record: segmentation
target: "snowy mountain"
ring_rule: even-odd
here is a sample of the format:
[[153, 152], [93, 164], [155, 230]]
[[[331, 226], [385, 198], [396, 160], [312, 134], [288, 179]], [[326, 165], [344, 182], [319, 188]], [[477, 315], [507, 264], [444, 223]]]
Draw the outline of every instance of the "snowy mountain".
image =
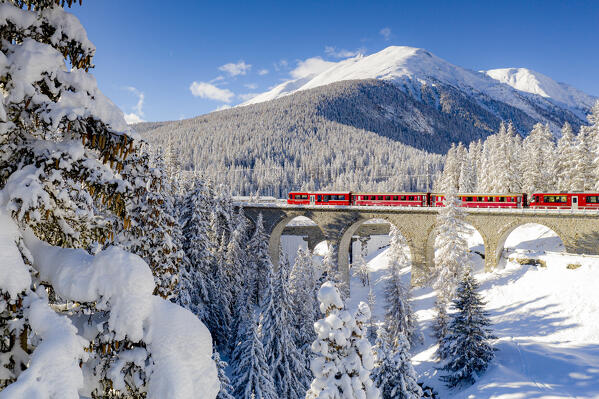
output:
[[503, 68], [484, 71], [490, 77], [498, 81], [509, 85], [517, 90], [541, 96], [552, 100], [574, 109], [580, 108], [587, 109], [591, 107], [597, 99], [571, 86], [564, 83], [557, 82], [541, 73], [524, 68]]
[[524, 112], [535, 120], [550, 123], [553, 131], [558, 132], [559, 122], [554, 116], [560, 112], [574, 113], [582, 122], [591, 106], [596, 99], [570, 86], [557, 82], [539, 73], [524, 69], [505, 69], [477, 72], [454, 65], [423, 49], [401, 46], [391, 46], [377, 53], [367, 56], [359, 56], [334, 63], [327, 69], [319, 73], [282, 83], [269, 91], [261, 94], [242, 104], [247, 105], [268, 101], [301, 91], [345, 80], [377, 79], [392, 82], [413, 95], [418, 95], [423, 85], [436, 86], [440, 84], [451, 87], [478, 100], [479, 104], [493, 112], [493, 107], [485, 104], [490, 100], [507, 104]]

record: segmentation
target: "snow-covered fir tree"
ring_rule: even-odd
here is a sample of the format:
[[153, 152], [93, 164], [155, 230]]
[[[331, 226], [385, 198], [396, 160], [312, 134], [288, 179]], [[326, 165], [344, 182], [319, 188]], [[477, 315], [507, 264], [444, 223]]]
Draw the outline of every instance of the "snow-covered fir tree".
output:
[[525, 156], [521, 160], [523, 175], [523, 191], [529, 194], [538, 191], [544, 191], [549, 190], [553, 187], [552, 164], [552, 160], [554, 152], [553, 148], [554, 146], [553, 139], [548, 127], [538, 123], [534, 127], [530, 134], [526, 138], [523, 143]]
[[442, 343], [447, 354], [447, 362], [441, 370], [448, 372], [440, 378], [450, 387], [473, 384], [485, 371], [494, 357], [494, 350], [490, 342], [494, 337], [489, 327], [491, 324], [487, 313], [484, 309], [485, 304], [477, 291], [479, 286], [475, 279], [470, 273], [466, 273], [458, 289], [456, 298], [453, 302], [453, 307], [457, 310], [452, 316], [452, 320], [449, 329], [449, 333], [444, 339]]
[[220, 384], [220, 390], [218, 394], [216, 399], [235, 399], [232, 394], [233, 388], [230, 380], [226, 373], [226, 369], [228, 365], [225, 361], [222, 360], [219, 353], [216, 350], [213, 355], [213, 359], [217, 367], [218, 373], [218, 377]]
[[259, 304], [263, 302], [268, 282], [267, 275], [273, 267], [268, 250], [269, 239], [264, 229], [262, 213], [260, 213], [256, 221], [254, 234], [247, 244], [248, 258], [248, 262], [247, 267], [249, 271], [247, 284], [250, 284], [251, 299], [254, 303]]
[[183, 249], [187, 259], [187, 264], [181, 274], [180, 287], [178, 294], [177, 302], [186, 307], [203, 320], [206, 320], [206, 306], [210, 301], [208, 289], [213, 287], [211, 268], [212, 260], [209, 245], [208, 232], [210, 220], [210, 204], [203, 184], [197, 179], [183, 199], [182, 212], [180, 219], [182, 227]]
[[[181, 392], [197, 392], [208, 398], [216, 397], [218, 386], [209, 335], [202, 323], [189, 312], [152, 294], [156, 282], [176, 280], [176, 270], [154, 269], [154, 274], [142, 259], [117, 247], [119, 234], [125, 230], [131, 239], [137, 239], [133, 222], [136, 206], [144, 201], [153, 178], [148, 155], [138, 135], [128, 127], [120, 110], [98, 90], [95, 79], [88, 73], [96, 50], [77, 18], [63, 9], [64, 5], [73, 6], [73, 1], [0, 1], [0, 4], [0, 151], [0, 236], [4, 270], [0, 275], [0, 395], [7, 398], [27, 396], [64, 398], [185, 397]], [[176, 381], [169, 365], [178, 364]], [[175, 334], [173, 326], [183, 327], [185, 331]], [[185, 341], [188, 348], [183, 354], [181, 340]], [[166, 336], [175, 337], [167, 343]]]
[[389, 275], [386, 282], [385, 287], [386, 313], [385, 318], [385, 327], [395, 347], [400, 343], [397, 341], [402, 334], [407, 337], [410, 344], [414, 344], [420, 340], [420, 334], [417, 330], [416, 321], [416, 317], [413, 312], [410, 303], [409, 289], [405, 287], [401, 280], [402, 276], [402, 270], [410, 266], [410, 262], [405, 253], [407, 243], [395, 225], [391, 225], [390, 232], [390, 247], [387, 254], [389, 265]]
[[593, 155], [593, 168], [592, 172], [593, 180], [595, 184], [591, 188], [595, 190], [599, 190], [599, 120], [599, 100], [597, 100], [592, 108], [591, 113], [587, 117], [589, 124], [587, 131], [587, 135], [590, 136], [590, 150]]
[[279, 399], [274, 384], [266, 359], [263, 346], [258, 333], [258, 327], [255, 313], [249, 297], [249, 293], [246, 293], [242, 299], [237, 302], [239, 309], [238, 313], [240, 318], [237, 335], [236, 344], [232, 353], [230, 363], [233, 370], [232, 378], [232, 382], [234, 390], [233, 396], [237, 399]]
[[263, 301], [263, 310], [260, 321], [260, 328], [267, 364], [274, 382], [275, 388], [279, 399], [298, 399], [304, 397], [307, 388], [304, 384], [307, 379], [304, 355], [300, 353], [296, 345], [296, 331], [293, 327], [293, 307], [288, 287], [289, 265], [286, 257], [283, 257], [272, 283], [272, 288], [266, 290], [267, 297]]
[[[437, 219], [437, 234], [434, 245], [435, 253], [435, 268], [432, 283], [432, 287], [436, 290], [437, 296], [436, 302], [438, 321], [440, 327], [444, 325], [444, 312], [440, 311], [452, 300], [465, 272], [470, 269], [470, 263], [468, 253], [469, 248], [465, 236], [470, 230], [464, 221], [466, 213], [465, 209], [460, 207], [459, 200], [455, 193], [450, 191], [445, 193], [444, 207], [439, 208], [439, 213]], [[442, 328], [435, 331], [439, 339], [442, 338]]]
[[562, 135], [557, 144], [556, 153], [554, 164], [554, 174], [556, 178], [556, 184], [555, 188], [560, 191], [573, 191], [577, 184], [573, 182], [576, 180], [576, 140], [571, 127], [566, 121], [562, 129]]
[[296, 346], [304, 358], [304, 363], [307, 371], [309, 371], [310, 347], [316, 336], [313, 325], [317, 318], [317, 289], [311, 251], [300, 248], [298, 250], [294, 265], [290, 273], [289, 280], [289, 288], [292, 304], [292, 312], [293, 316], [290, 322], [294, 325]]
[[382, 399], [418, 399], [422, 397], [422, 390], [418, 384], [415, 371], [411, 363], [411, 359], [409, 351], [409, 344], [403, 333], [392, 339], [387, 332], [385, 328], [381, 327], [377, 330], [377, 337], [375, 345], [376, 360], [374, 369], [372, 373], [374, 383], [380, 389]]
[[358, 258], [355, 263], [352, 263], [351, 268], [355, 270], [353, 275], [358, 278], [359, 278], [363, 286], [370, 285], [369, 275], [370, 273], [369, 267], [364, 256], [363, 257], [361, 252], [360, 255], [356, 258]]
[[357, 399], [372, 399], [380, 397], [380, 393], [372, 381], [369, 374], [374, 365], [373, 355], [371, 345], [365, 337], [366, 331], [365, 324], [370, 314], [368, 307], [364, 302], [360, 304], [357, 316], [358, 320], [344, 309], [344, 305], [339, 291], [331, 281], [324, 283], [317, 294], [320, 302], [320, 310], [325, 316], [314, 324], [317, 338], [312, 345], [312, 350], [316, 356], [311, 363], [311, 368], [314, 378], [305, 399], [334, 399], [338, 398]]

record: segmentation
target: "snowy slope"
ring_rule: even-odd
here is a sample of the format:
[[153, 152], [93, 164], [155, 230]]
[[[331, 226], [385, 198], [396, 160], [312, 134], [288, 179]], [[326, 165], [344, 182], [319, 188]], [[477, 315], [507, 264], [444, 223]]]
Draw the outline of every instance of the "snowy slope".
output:
[[578, 108], [582, 105], [588, 108], [592, 107], [596, 99], [593, 97], [575, 88], [564, 83], [557, 82], [541, 73], [524, 68], [503, 68], [484, 71], [490, 77], [498, 81], [509, 85], [517, 90], [545, 97], [566, 105], [572, 108]]
[[[474, 399], [479, 398], [523, 399], [558, 398], [599, 398], [599, 289], [599, 257], [562, 256], [554, 253], [542, 255], [544, 251], [558, 251], [564, 248], [562, 242], [547, 228], [537, 225], [528, 225], [515, 230], [505, 243], [510, 249], [530, 251], [547, 262], [547, 267], [522, 266], [510, 261], [504, 269], [488, 273], [482, 271], [483, 261], [478, 255], [471, 255], [484, 298], [494, 324], [493, 329], [498, 338], [494, 344], [498, 351], [494, 363], [475, 385], [462, 390], [447, 390], [438, 379], [440, 372], [434, 368], [439, 366], [434, 357], [435, 346], [431, 334], [430, 326], [433, 316], [434, 293], [428, 288], [412, 290], [412, 302], [425, 338], [424, 344], [413, 348], [413, 362], [420, 380], [435, 388], [442, 398]], [[371, 252], [368, 259], [372, 273], [371, 280], [375, 282], [376, 305], [373, 314], [380, 321], [384, 314], [383, 286], [387, 268], [386, 248]], [[367, 298], [368, 288], [362, 286], [357, 278], [353, 278], [348, 308], [355, 308], [358, 302]], [[469, 239], [471, 248], [480, 247], [481, 238], [474, 236]], [[565, 267], [576, 261], [582, 266], [574, 271]], [[410, 271], [408, 267], [405, 271], [405, 283], [409, 283]]]
[[[579, 110], [588, 109], [595, 99], [569, 86], [558, 83], [543, 75], [526, 70], [530, 76], [534, 76], [537, 84], [512, 84], [513, 80], [501, 78], [506, 73], [496, 72], [506, 70], [493, 70], [486, 73], [469, 70], [452, 64], [423, 49], [401, 46], [391, 46], [377, 53], [367, 56], [358, 56], [335, 63], [327, 69], [311, 76], [285, 82], [240, 105], [254, 104], [271, 100], [300, 91], [314, 88], [345, 80], [379, 79], [394, 82], [410, 91], [417, 91], [420, 84], [434, 85], [439, 83], [451, 86], [471, 96], [485, 96], [520, 109], [537, 120], [544, 120], [544, 115], [537, 107], [550, 112], [555, 104], [564, 107], [580, 116], [585, 116]], [[515, 80], [526, 81], [521, 77]]]

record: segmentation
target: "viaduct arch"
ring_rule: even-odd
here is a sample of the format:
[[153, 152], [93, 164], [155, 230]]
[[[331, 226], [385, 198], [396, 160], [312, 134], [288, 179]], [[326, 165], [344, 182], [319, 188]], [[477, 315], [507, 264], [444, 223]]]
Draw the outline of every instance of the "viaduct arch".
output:
[[[239, 203], [238, 206], [243, 206], [246, 216], [255, 221], [261, 212], [263, 216], [265, 229], [269, 237], [269, 252], [274, 265], [278, 266], [281, 235], [290, 221], [299, 216], [305, 216], [316, 223], [307, 237], [309, 247], [325, 239], [337, 248], [337, 264], [345, 282], [349, 283], [349, 247], [353, 236], [367, 220], [382, 219], [396, 226], [407, 241], [412, 259], [412, 285], [423, 285], [429, 276], [434, 257], [433, 249], [437, 212], [435, 208], [376, 207], [295, 206], [284, 204], [267, 204]], [[579, 210], [487, 209], [478, 208], [469, 210], [465, 221], [478, 231], [482, 237], [485, 250], [485, 270], [493, 270], [498, 264], [507, 238], [512, 231], [522, 225], [532, 223], [543, 225], [553, 230], [563, 242], [568, 253], [599, 254], [599, 211]]]

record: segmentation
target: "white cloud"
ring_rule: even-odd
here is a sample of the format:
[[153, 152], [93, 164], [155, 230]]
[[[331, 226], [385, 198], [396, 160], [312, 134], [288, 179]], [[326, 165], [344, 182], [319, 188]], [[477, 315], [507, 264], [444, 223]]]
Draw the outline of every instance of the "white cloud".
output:
[[253, 83], [247, 83], [249, 84], [244, 84], [244, 87], [249, 88], [247, 89], [253, 90], [257, 88], [258, 86], [257, 84]]
[[316, 74], [322, 72], [330, 67], [336, 63], [323, 60], [321, 57], [313, 57], [302, 61], [298, 61], [298, 65], [295, 69], [291, 71], [291, 76], [295, 79], [301, 78]]
[[244, 101], [247, 101], [255, 97], [261, 93], [247, 93], [245, 94], [241, 94], [237, 95], [237, 97]]
[[144, 122], [143, 117], [144, 115], [143, 108], [145, 97], [144, 93], [140, 91], [134, 87], [130, 86], [124, 88], [129, 91], [138, 97], [138, 100], [135, 106], [131, 108], [135, 111], [131, 113], [125, 113], [124, 116], [127, 123], [130, 124]]
[[391, 34], [391, 29], [387, 27], [383, 27], [379, 32], [383, 37], [386, 41], [390, 40]]
[[269, 73], [269, 70], [267, 69], [262, 69], [258, 71], [258, 74], [261, 76], [265, 75]]
[[344, 49], [339, 49], [339, 50], [332, 46], [325, 46], [325, 54], [326, 54], [331, 57], [338, 58], [345, 58], [354, 57], [358, 55], [365, 53], [365, 49], [361, 48], [354, 51], [352, 51]]
[[226, 72], [231, 76], [244, 75], [250, 70], [252, 65], [248, 64], [247, 65], [244, 61], [240, 61], [237, 63], [228, 63], [219, 67], [220, 72], [221, 71]]
[[190, 90], [193, 96], [215, 100], [230, 103], [235, 94], [231, 91], [227, 89], [222, 89], [215, 86], [209, 83], [205, 82], [198, 82], [194, 81], [190, 86]]
[[230, 105], [224, 104], [220, 106], [215, 109], [214, 111], [219, 111], [232, 108]]
[[125, 120], [127, 124], [133, 124], [137, 123], [144, 122], [144, 120], [140, 118], [137, 114], [133, 113], [125, 113], [124, 116]]

